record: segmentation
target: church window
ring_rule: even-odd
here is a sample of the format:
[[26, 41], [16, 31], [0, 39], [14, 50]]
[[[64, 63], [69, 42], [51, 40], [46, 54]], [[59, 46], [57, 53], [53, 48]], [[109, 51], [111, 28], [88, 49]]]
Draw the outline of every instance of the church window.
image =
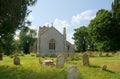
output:
[[52, 38], [49, 42], [49, 50], [55, 50], [55, 40], [53, 39]]

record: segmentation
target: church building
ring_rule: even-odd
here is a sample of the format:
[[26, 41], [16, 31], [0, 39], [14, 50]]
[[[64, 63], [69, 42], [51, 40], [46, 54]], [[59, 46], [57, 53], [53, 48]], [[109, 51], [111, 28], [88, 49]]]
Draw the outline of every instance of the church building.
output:
[[51, 26], [52, 27], [46, 26], [42, 26], [44, 27], [39, 27], [38, 35], [37, 44], [37, 54], [48, 55], [57, 55], [57, 53], [64, 53], [62, 52], [73, 53], [74, 51], [74, 45], [73, 45], [69, 42], [66, 40], [66, 29], [64, 26], [63, 30], [63, 34], [60, 33], [55, 27]]

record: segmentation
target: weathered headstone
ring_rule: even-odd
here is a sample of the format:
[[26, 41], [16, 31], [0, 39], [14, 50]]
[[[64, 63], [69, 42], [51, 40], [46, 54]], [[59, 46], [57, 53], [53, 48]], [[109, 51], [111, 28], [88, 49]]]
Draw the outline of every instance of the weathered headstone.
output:
[[0, 55], [0, 60], [3, 60], [3, 56], [1, 52]]
[[78, 79], [79, 77], [79, 71], [77, 67], [78, 66], [70, 66], [67, 71], [67, 79]]
[[65, 58], [64, 54], [59, 54], [57, 57], [56, 66], [57, 68], [61, 68], [64, 67], [65, 59]]
[[82, 62], [83, 66], [89, 66], [89, 57], [87, 53], [83, 53], [82, 58]]
[[14, 64], [16, 65], [20, 65], [20, 58], [19, 57], [15, 57], [14, 60]]
[[107, 69], [107, 65], [102, 65], [101, 70], [106, 70]]

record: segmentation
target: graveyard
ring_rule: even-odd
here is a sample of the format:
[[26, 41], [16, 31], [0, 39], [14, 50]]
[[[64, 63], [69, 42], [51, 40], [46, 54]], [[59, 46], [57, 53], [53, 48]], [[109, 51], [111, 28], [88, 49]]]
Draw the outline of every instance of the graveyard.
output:
[[[63, 67], [56, 67], [56, 63], [59, 59], [57, 61], [57, 57], [44, 56], [36, 57], [36, 54], [28, 54], [23, 56], [19, 55], [18, 57], [20, 58], [20, 65], [15, 65], [13, 61], [14, 60], [14, 56], [13, 58], [9, 56], [4, 55], [3, 58], [4, 59], [0, 61], [0, 79], [67, 79], [68, 73], [67, 71], [70, 70], [70, 66], [76, 67], [78, 69], [77, 72], [72, 73], [71, 75], [73, 74], [77, 74], [78, 78], [76, 79], [120, 79], [120, 52], [118, 52], [114, 54], [110, 53], [109, 56], [106, 56], [104, 52], [103, 54], [104, 55], [100, 57], [99, 58], [98, 53], [95, 52], [91, 54], [93, 55], [89, 55], [89, 63], [86, 65], [82, 63], [83, 58], [81, 53], [76, 53], [68, 56], [66, 59]], [[48, 65], [50, 66], [44, 65], [44, 66], [39, 63], [45, 60], [52, 60], [55, 65]], [[102, 70], [101, 68], [103, 65], [107, 65], [107, 68]], [[72, 79], [74, 78], [70, 78], [68, 79]], [[79, 72], [78, 74], [76, 73]]]

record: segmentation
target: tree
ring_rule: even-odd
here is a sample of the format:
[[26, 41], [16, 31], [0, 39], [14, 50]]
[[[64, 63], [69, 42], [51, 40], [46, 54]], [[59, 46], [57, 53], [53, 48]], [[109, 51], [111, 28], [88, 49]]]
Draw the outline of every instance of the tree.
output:
[[114, 2], [112, 4], [112, 17], [114, 25], [113, 23], [114, 28], [113, 26], [112, 30], [113, 28], [112, 32], [113, 36], [111, 39], [112, 39], [113, 46], [115, 51], [116, 50], [120, 50], [120, 34], [119, 36], [120, 32], [120, 0], [114, 0]]
[[92, 20], [91, 21], [88, 28], [89, 35], [91, 36], [93, 43], [95, 43], [95, 45], [96, 45], [98, 50], [101, 51], [106, 51], [107, 52], [112, 50], [111, 46], [111, 42], [112, 42], [110, 38], [112, 37], [112, 29], [113, 25], [112, 27], [113, 24], [111, 16], [112, 14], [108, 11], [104, 9], [102, 9], [98, 11], [95, 18]]
[[2, 52], [7, 52], [7, 49], [6, 51], [7, 47], [5, 50], [3, 49], [8, 46], [8, 45], [9, 44], [4, 42], [8, 42], [10, 43], [12, 39], [11, 39], [14, 35], [16, 30], [21, 28], [22, 27], [27, 23], [31, 23], [28, 21], [27, 21], [25, 17], [29, 15], [28, 14], [32, 11], [28, 10], [28, 6], [31, 6], [35, 4], [37, 0], [11, 0], [13, 1], [9, 0], [0, 0], [0, 50], [2, 50]]
[[31, 29], [28, 27], [24, 27], [20, 32], [19, 36], [20, 42], [20, 46], [22, 51], [23, 49], [23, 52], [27, 54], [30, 53], [29, 50], [29, 46], [34, 44], [34, 43], [36, 40], [36, 34], [37, 34], [35, 30]]
[[87, 50], [87, 44], [88, 46], [87, 41], [88, 34], [87, 31], [87, 27], [83, 26], [82, 26], [79, 28], [75, 29], [74, 37], [72, 38], [76, 41], [75, 42], [76, 51], [81, 52], [83, 52]]

